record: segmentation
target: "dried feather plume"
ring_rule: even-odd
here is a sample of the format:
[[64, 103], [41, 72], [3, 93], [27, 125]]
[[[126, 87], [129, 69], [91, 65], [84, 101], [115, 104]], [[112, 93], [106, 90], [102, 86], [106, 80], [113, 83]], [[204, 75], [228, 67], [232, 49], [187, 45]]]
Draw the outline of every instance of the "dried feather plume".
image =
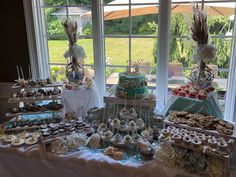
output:
[[209, 29], [207, 23], [207, 15], [205, 11], [204, 10], [203, 5], [201, 9], [200, 8], [198, 5], [199, 4], [197, 4], [193, 6], [193, 20], [191, 29], [192, 35], [192, 39], [197, 42], [198, 45], [201, 45], [208, 44], [208, 37]]
[[62, 24], [64, 27], [65, 32], [67, 36], [69, 43], [69, 50], [64, 53], [64, 57], [67, 58], [73, 58], [71, 59], [75, 61], [73, 62], [76, 62], [76, 60], [81, 60], [85, 58], [86, 56], [84, 48], [81, 46], [76, 44], [77, 40], [77, 29], [78, 27], [76, 21], [75, 21], [71, 19], [67, 19], [63, 21]]
[[197, 46], [194, 57], [194, 60], [201, 63], [201, 61], [203, 62], [210, 61], [215, 59], [216, 51], [216, 49], [214, 45], [210, 44], [208, 44], [209, 40], [209, 28], [207, 22], [207, 14], [205, 11], [203, 6], [199, 7], [199, 5], [198, 4], [194, 4], [193, 7], [193, 20], [191, 30], [192, 34], [192, 38], [197, 44]]

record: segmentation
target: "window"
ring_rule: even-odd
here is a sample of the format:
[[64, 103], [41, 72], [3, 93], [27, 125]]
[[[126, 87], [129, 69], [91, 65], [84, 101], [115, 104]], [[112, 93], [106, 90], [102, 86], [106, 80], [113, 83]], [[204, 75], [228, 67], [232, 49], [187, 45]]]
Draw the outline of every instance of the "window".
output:
[[[216, 91], [222, 111], [224, 112], [227, 87], [231, 54], [231, 48], [233, 36], [232, 35], [234, 25], [234, 21], [235, 3], [232, 1], [224, 2], [208, 0], [203, 0], [198, 3], [204, 6], [208, 13], [209, 34], [210, 39], [209, 42], [215, 45], [217, 49], [217, 55], [215, 60], [208, 63], [208, 65], [213, 71], [215, 77], [213, 81], [213, 85]], [[188, 78], [192, 69], [196, 64], [193, 59], [194, 48], [195, 48], [193, 41], [192, 42], [189, 26], [191, 26], [191, 19], [192, 3], [196, 1], [192, 0], [188, 2], [183, 2], [183, 0], [176, 0], [172, 1], [171, 22], [171, 28], [170, 53], [168, 75], [169, 84], [168, 85], [169, 90], [189, 81]]]
[[[140, 61], [140, 71], [145, 74], [148, 81], [148, 88], [154, 90], [157, 88], [158, 98], [162, 104], [165, 104], [168, 98], [168, 91], [177, 86], [187, 81], [187, 77], [195, 63], [192, 60], [193, 49], [189, 31], [192, 10], [191, 6], [196, 0], [135, 0], [45, 0], [32, 0], [34, 23], [34, 29], [36, 36], [37, 62], [32, 59], [31, 64], [35, 62], [40, 76], [46, 77], [49, 66], [51, 70], [51, 75], [62, 79], [64, 66], [66, 62], [62, 55], [67, 48], [67, 40], [59, 27], [61, 17], [75, 16], [75, 9], [85, 8], [83, 16], [87, 22], [83, 27], [78, 30], [80, 34], [78, 43], [84, 47], [87, 53], [87, 57], [84, 62], [86, 67], [95, 72], [94, 77], [101, 95], [113, 85], [117, 83], [118, 77], [118, 73], [125, 70], [128, 61]], [[218, 60], [210, 63], [216, 75], [215, 81], [223, 111], [225, 103], [225, 118], [232, 121], [235, 115], [232, 111], [236, 105], [236, 89], [235, 85], [236, 75], [233, 71], [236, 69], [235, 54], [235, 50], [231, 50], [231, 45], [236, 48], [235, 37], [234, 22], [235, 0], [229, 0], [225, 1], [219, 0], [197, 0], [200, 3], [208, 8], [211, 40], [218, 48]], [[227, 98], [227, 103], [222, 99], [226, 92]], [[23, 0], [26, 7], [29, 1]]]
[[[154, 90], [156, 89], [156, 64], [157, 60], [155, 58], [156, 54], [154, 50], [158, 40], [157, 33], [158, 25], [158, 0], [150, 0], [146, 1], [138, 0], [118, 0], [114, 1], [108, 0], [102, 4], [104, 11], [103, 13], [104, 25], [105, 57], [106, 57], [106, 83], [107, 89], [114, 85], [118, 83], [118, 73], [125, 71], [127, 66], [129, 62], [139, 62], [140, 70], [141, 73], [145, 74], [146, 78], [148, 82], [148, 88]], [[150, 8], [152, 9], [152, 12], [149, 12]]]
[[94, 73], [93, 68], [94, 64], [93, 55], [92, 25], [91, 6], [91, 1], [89, 0], [41, 0], [34, 3], [39, 6], [41, 11], [44, 18], [42, 26], [45, 27], [45, 32], [42, 34], [45, 40], [48, 53], [48, 60], [50, 68], [50, 73], [51, 77], [56, 79], [58, 81], [65, 81], [65, 65], [69, 62], [63, 57], [64, 52], [68, 49], [68, 41], [66, 36], [64, 32], [64, 29], [61, 23], [67, 17], [71, 18], [77, 22], [78, 26], [78, 39], [77, 43], [82, 46], [85, 50], [86, 54], [86, 58], [84, 60], [84, 64], [86, 68], [88, 68], [92, 76]]

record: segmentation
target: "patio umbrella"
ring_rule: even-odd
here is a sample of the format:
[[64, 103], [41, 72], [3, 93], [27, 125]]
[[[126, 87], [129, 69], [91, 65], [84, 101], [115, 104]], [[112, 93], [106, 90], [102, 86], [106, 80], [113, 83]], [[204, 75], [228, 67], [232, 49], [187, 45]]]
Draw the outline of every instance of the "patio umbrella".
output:
[[[109, 6], [104, 6], [104, 18], [105, 20], [109, 20], [123, 18], [127, 18], [129, 15], [129, 7], [127, 2], [129, 2], [126, 0], [115, 0], [111, 2], [110, 1]], [[235, 3], [205, 3], [204, 6], [208, 14], [211, 15], [229, 16], [234, 15], [235, 9]], [[139, 0], [132, 0], [132, 3], [136, 4], [143, 3], [153, 3], [150, 5], [141, 5], [143, 4], [137, 5], [132, 5], [131, 8], [131, 16], [138, 16], [152, 14], [157, 14], [159, 9], [158, 10], [158, 5], [153, 4], [159, 2], [156, 0], [147, 0], [143, 1]], [[183, 3], [187, 1], [185, 0], [173, 0], [171, 1], [177, 4], [172, 4], [172, 13], [192, 13], [192, 4], [190, 3]], [[127, 6], [118, 6], [118, 4], [127, 4]], [[87, 15], [92, 13], [88, 12]], [[190, 0], [190, 2], [195, 2], [191, 0]]]

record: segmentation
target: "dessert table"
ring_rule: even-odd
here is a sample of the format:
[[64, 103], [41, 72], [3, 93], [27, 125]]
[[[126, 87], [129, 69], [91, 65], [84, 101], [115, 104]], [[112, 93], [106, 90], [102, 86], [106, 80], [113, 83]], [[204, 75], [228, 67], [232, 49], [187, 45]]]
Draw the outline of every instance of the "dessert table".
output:
[[[0, 148], [1, 151], [0, 156], [0, 177], [55, 177], [64, 177], [68, 176], [73, 177], [111, 177], [109, 176], [116, 177], [128, 177], [132, 176], [139, 177], [156, 177], [158, 173], [158, 177], [194, 177], [195, 175], [186, 173], [181, 170], [169, 167], [159, 161], [154, 160], [152, 161], [142, 163], [138, 163], [132, 160], [132, 159], [124, 161], [116, 161], [106, 156], [99, 152], [95, 152], [90, 150], [84, 150], [75, 152], [68, 155], [62, 155], [58, 156], [51, 153], [42, 153], [41, 145], [35, 145], [28, 148], [18, 148], [12, 147], [8, 145], [1, 145]], [[231, 172], [231, 177], [233, 177], [236, 175], [235, 171]]]

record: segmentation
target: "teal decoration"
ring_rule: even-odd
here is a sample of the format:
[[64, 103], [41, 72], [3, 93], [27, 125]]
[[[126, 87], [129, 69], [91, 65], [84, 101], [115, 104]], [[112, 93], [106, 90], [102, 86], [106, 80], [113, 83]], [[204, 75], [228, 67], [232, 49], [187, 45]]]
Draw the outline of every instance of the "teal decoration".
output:
[[164, 110], [163, 111], [163, 115], [167, 116], [169, 111], [173, 110], [182, 111], [187, 111], [191, 113], [199, 113], [205, 115], [209, 115], [214, 116], [218, 118], [223, 119], [224, 118], [224, 114], [221, 111], [219, 107], [218, 101], [215, 94], [213, 93], [214, 94], [209, 94], [207, 99], [205, 100], [201, 100], [184, 97], [172, 96], [170, 97]]

